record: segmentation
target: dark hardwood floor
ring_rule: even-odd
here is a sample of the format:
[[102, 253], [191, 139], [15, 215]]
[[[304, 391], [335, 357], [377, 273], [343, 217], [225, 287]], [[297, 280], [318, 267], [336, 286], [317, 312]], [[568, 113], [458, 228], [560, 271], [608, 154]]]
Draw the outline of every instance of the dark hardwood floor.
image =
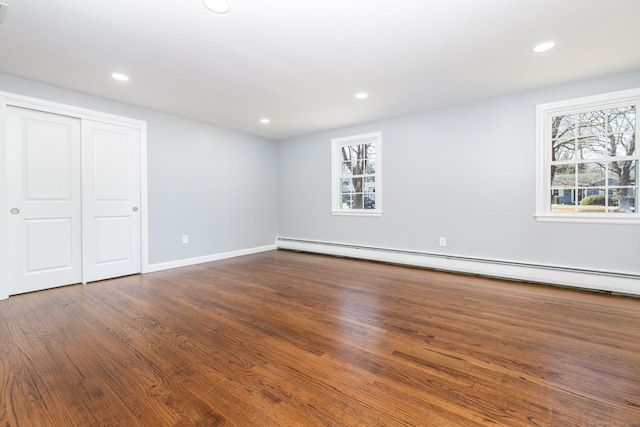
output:
[[273, 251], [183, 268], [15, 296], [0, 302], [0, 426], [529, 426], [640, 427], [640, 299], [515, 283], [362, 261], [283, 251]]

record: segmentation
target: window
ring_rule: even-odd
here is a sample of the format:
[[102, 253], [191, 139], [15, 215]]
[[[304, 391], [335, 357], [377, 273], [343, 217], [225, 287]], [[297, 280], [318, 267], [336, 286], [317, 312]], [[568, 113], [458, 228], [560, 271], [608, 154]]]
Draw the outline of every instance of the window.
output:
[[640, 89], [625, 91], [537, 106], [537, 185], [536, 216], [539, 220], [589, 222], [640, 222], [638, 192], [640, 156], [636, 147], [637, 133], [637, 114], [640, 103]]
[[364, 215], [382, 215], [380, 187], [381, 182], [380, 168], [381, 132], [332, 139], [332, 214]]

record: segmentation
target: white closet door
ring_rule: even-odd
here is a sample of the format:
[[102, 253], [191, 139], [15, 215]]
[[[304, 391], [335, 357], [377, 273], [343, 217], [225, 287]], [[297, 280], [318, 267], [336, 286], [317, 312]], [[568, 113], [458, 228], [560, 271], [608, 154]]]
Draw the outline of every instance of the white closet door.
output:
[[113, 124], [82, 120], [82, 199], [83, 221], [82, 227], [83, 253], [83, 283], [141, 272], [140, 252], [140, 130]]
[[8, 200], [11, 211], [5, 213], [9, 218], [9, 295], [82, 282], [81, 263], [80, 137], [80, 119], [10, 106], [7, 110], [6, 147]]

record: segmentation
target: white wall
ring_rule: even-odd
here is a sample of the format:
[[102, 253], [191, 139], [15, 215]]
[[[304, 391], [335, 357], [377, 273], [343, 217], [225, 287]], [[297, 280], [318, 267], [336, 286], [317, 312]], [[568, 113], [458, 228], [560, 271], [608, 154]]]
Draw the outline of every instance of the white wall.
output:
[[[149, 230], [149, 262], [152, 266], [240, 251], [272, 246], [277, 230], [277, 147], [275, 142], [224, 128], [201, 123], [34, 82], [0, 74], [0, 90], [46, 100], [143, 120], [147, 122]], [[182, 234], [189, 234], [189, 244], [182, 244]]]
[[[288, 238], [371, 246], [475, 258], [483, 258], [584, 269], [640, 274], [640, 225], [609, 225], [538, 223], [535, 219], [535, 108], [537, 104], [631, 88], [640, 86], [640, 71], [605, 78], [508, 96], [300, 137], [279, 142], [279, 235]], [[382, 191], [384, 213], [382, 217], [331, 216], [330, 139], [381, 130], [383, 148]], [[447, 237], [447, 247], [439, 247], [439, 236]]]
[[[640, 274], [640, 226], [542, 223], [535, 222], [535, 105], [640, 86], [640, 71], [563, 86], [555, 87], [314, 134], [277, 143], [230, 130], [0, 74], [0, 90], [139, 119], [148, 123], [149, 262], [158, 266], [178, 266], [184, 260], [207, 261], [219, 254], [238, 254], [250, 249], [271, 247], [276, 236], [424, 252], [592, 270]], [[380, 217], [331, 216], [330, 139], [375, 131], [381, 131], [384, 147], [383, 172], [384, 215]], [[444, 249], [438, 246], [438, 238], [446, 235], [448, 244]], [[189, 234], [190, 244], [182, 245], [181, 235]]]

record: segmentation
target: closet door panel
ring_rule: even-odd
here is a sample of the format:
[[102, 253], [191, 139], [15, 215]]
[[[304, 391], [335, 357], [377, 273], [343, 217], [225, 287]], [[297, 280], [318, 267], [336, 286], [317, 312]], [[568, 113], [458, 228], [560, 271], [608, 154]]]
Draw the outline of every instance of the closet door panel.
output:
[[95, 218], [96, 246], [96, 265], [103, 265], [109, 263], [126, 262], [132, 258], [131, 250], [132, 250], [130, 242], [134, 239], [131, 233], [133, 228], [130, 217], [107, 216], [109, 217], [103, 217]]
[[82, 280], [81, 259], [80, 119], [23, 108], [9, 106], [7, 110], [6, 144], [7, 166], [7, 192], [10, 211], [5, 213], [9, 219], [9, 294], [16, 294], [76, 283]]
[[82, 127], [83, 148], [82, 153], [82, 171], [83, 183], [82, 187], [83, 231], [83, 282], [87, 282], [131, 274], [140, 273], [140, 133], [138, 129], [112, 124], [83, 120]]

